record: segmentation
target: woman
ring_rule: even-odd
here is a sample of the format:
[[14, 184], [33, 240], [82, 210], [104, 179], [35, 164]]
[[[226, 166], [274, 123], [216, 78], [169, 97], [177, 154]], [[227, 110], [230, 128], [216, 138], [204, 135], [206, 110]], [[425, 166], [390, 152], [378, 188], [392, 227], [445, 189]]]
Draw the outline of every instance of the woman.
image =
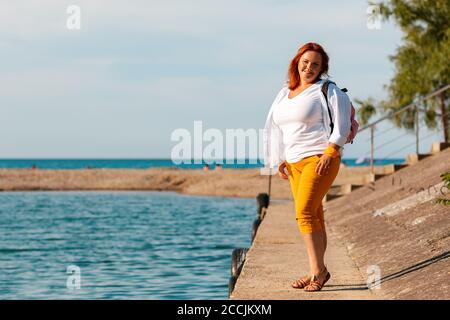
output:
[[265, 144], [265, 164], [271, 168], [278, 167], [278, 173], [284, 179], [289, 179], [295, 204], [297, 223], [307, 248], [311, 274], [295, 280], [292, 286], [309, 292], [321, 290], [331, 276], [324, 263], [324, 256], [327, 244], [322, 200], [332, 184], [338, 173], [341, 161], [342, 147], [346, 142], [351, 129], [351, 104], [348, 96], [332, 83], [329, 84], [327, 95], [334, 126], [332, 131], [325, 98], [322, 92], [323, 75], [327, 75], [329, 58], [327, 54], [321, 46], [315, 43], [307, 43], [298, 50], [289, 67], [287, 84], [281, 90], [273, 103], [268, 115], [264, 132]]

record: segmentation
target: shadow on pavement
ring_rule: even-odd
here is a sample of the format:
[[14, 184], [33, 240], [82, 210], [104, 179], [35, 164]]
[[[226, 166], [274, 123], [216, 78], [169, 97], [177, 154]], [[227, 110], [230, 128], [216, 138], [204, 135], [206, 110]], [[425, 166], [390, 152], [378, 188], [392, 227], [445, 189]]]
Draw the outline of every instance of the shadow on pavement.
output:
[[[418, 263], [414, 265], [404, 269], [381, 278], [380, 280], [380, 284], [390, 280], [395, 279], [412, 272], [419, 270], [439, 261], [444, 260], [450, 257], [450, 250], [441, 254], [431, 258]], [[356, 290], [369, 290], [368, 284], [364, 283], [362, 284], [352, 284], [330, 285], [326, 285], [322, 291], [333, 291]], [[326, 288], [331, 288], [334, 287], [344, 287], [339, 289], [333, 289], [329, 290]]]

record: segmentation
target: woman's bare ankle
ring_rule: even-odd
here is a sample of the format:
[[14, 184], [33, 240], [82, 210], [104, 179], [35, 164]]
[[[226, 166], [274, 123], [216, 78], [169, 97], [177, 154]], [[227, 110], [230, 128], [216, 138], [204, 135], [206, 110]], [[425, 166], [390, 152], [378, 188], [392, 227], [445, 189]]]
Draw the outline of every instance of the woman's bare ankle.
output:
[[326, 266], [325, 265], [320, 269], [316, 269], [310, 273], [312, 274], [310, 275], [314, 275], [318, 277], [319, 277], [324, 275], [326, 270], [327, 270]]

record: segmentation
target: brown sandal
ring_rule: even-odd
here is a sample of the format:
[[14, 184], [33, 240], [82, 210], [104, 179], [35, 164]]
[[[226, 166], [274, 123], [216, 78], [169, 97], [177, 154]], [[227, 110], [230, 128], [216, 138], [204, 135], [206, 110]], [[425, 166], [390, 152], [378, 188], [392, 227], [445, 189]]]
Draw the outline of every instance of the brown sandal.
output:
[[292, 283], [292, 287], [296, 289], [302, 289], [307, 286], [310, 282], [311, 278], [310, 276], [306, 276], [301, 278], [300, 278], [296, 280]]
[[312, 276], [310, 281], [308, 285], [304, 287], [304, 290], [307, 292], [312, 292], [319, 291], [323, 288], [327, 281], [331, 278], [331, 274], [328, 272], [326, 268], [325, 268], [323, 272], [321, 274], [325, 272], [327, 272], [326, 276], [323, 282], [324, 283], [320, 283], [317, 276], [315, 275]]

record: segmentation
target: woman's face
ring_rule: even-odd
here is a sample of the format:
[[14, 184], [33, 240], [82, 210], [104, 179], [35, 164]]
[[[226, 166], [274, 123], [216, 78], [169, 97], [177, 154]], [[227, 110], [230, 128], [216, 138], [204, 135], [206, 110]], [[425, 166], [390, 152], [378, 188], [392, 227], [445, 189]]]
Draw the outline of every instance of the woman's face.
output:
[[322, 68], [322, 57], [320, 53], [313, 51], [306, 51], [301, 57], [298, 64], [298, 71], [300, 75], [301, 83], [303, 84], [310, 83], [314, 83], [320, 72]]

